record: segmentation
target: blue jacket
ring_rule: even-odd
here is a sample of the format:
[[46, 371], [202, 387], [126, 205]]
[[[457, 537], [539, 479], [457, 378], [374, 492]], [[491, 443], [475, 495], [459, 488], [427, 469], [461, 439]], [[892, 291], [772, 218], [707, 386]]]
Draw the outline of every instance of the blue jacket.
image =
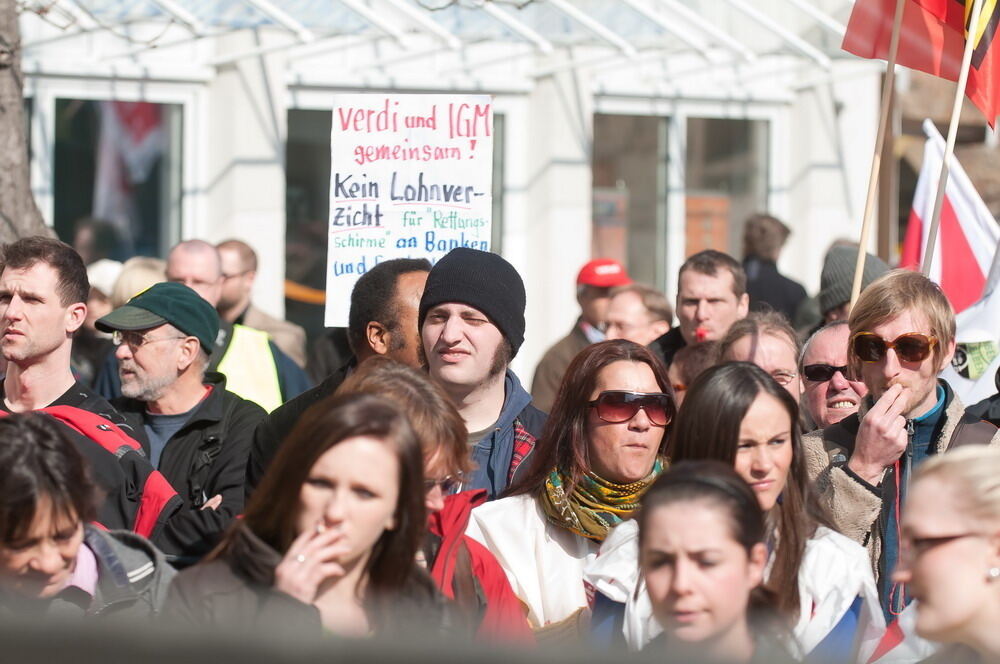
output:
[[535, 441], [541, 434], [547, 415], [531, 405], [531, 396], [522, 386], [516, 375], [508, 369], [505, 376], [505, 400], [498, 419], [493, 429], [477, 443], [472, 453], [473, 461], [476, 467], [469, 482], [463, 489], [486, 489], [490, 500], [497, 498], [505, 490], [519, 468], [528, 467], [525, 462], [534, 448]]

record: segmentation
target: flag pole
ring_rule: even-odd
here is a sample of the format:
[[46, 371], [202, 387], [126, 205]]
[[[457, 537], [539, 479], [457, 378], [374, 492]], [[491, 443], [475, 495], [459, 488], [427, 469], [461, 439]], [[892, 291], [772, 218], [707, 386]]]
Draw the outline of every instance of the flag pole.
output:
[[983, 4], [983, 0], [975, 0], [970, 18], [961, 68], [952, 109], [945, 151], [943, 156], [934, 205], [921, 271], [925, 276], [929, 276], [931, 264], [936, 246], [941, 214], [949, 172], [950, 161], [953, 155], [961, 111], [974, 47]]
[[876, 190], [889, 119], [891, 101], [894, 89], [895, 71], [905, 0], [897, 0], [888, 56], [886, 74], [881, 97], [881, 115], [877, 132], [863, 217], [859, 249], [850, 299], [850, 308], [854, 305], [860, 293], [872, 218], [874, 211]]

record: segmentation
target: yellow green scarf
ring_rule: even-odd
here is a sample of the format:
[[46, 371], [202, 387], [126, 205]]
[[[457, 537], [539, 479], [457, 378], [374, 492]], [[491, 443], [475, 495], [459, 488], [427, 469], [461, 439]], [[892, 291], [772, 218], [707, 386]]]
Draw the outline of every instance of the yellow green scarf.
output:
[[664, 467], [664, 460], [658, 456], [651, 472], [644, 479], [628, 484], [619, 484], [605, 480], [590, 472], [584, 475], [577, 484], [570, 495], [566, 495], [567, 476], [557, 468], [553, 469], [546, 480], [540, 499], [543, 510], [551, 523], [582, 536], [599, 542], [603, 541], [613, 527], [630, 518], [638, 507], [641, 496], [662, 472]]

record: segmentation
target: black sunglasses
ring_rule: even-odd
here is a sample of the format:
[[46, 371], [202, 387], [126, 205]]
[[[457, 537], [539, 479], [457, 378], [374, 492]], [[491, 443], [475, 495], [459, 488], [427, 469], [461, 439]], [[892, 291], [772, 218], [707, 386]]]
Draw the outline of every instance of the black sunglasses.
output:
[[672, 421], [675, 414], [675, 406], [670, 396], [664, 393], [646, 393], [618, 390], [602, 391], [597, 399], [588, 402], [588, 406], [595, 408], [599, 419], [609, 423], [621, 423], [630, 421], [641, 408], [654, 426], [665, 426]]
[[835, 366], [820, 363], [818, 364], [805, 365], [803, 368], [803, 374], [807, 380], [815, 382], [825, 382], [831, 380], [836, 372], [840, 372], [843, 376], [847, 377], [847, 366]]
[[436, 487], [440, 487], [443, 495], [450, 495], [457, 492], [461, 487], [465, 481], [465, 474], [459, 472], [440, 479], [425, 479], [424, 483], [425, 493], [428, 493]]

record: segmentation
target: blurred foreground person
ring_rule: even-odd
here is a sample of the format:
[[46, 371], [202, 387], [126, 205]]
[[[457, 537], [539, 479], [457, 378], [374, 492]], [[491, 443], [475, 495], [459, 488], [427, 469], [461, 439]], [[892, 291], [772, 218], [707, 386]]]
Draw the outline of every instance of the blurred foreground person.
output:
[[96, 515], [97, 491], [86, 468], [86, 462], [56, 423], [41, 414], [25, 413], [0, 419], [0, 617], [71, 619], [86, 616], [151, 620], [159, 613], [167, 596], [168, 586], [175, 573], [158, 550], [144, 538], [126, 531], [108, 531], [89, 525]]
[[511, 588], [504, 571], [489, 550], [465, 534], [472, 508], [487, 502], [487, 492], [483, 489], [458, 492], [472, 467], [463, 421], [447, 396], [425, 373], [381, 355], [364, 361], [338, 389], [338, 395], [367, 394], [381, 396], [391, 401], [404, 411], [420, 441], [424, 462], [425, 503], [428, 513], [428, 532], [424, 540], [420, 559], [443, 594], [455, 602], [460, 623], [480, 638], [501, 642], [531, 643], [533, 638], [521, 605]]
[[389, 401], [366, 395], [334, 397], [308, 410], [276, 457], [244, 513], [205, 561], [182, 572], [173, 584], [166, 611], [170, 618], [187, 627], [230, 631], [237, 634], [265, 631], [288, 631], [305, 636], [321, 634], [323, 630], [342, 636], [359, 637], [440, 628], [443, 620], [441, 601], [430, 579], [417, 567], [416, 558], [425, 526], [422, 459], [419, 443], [405, 417]]
[[848, 349], [850, 338], [849, 328], [846, 320], [841, 319], [828, 324], [817, 331], [807, 340], [801, 354], [800, 366], [803, 388], [803, 404], [816, 427], [822, 429], [832, 425], [857, 412], [861, 402], [868, 390], [863, 382], [847, 377], [853, 375], [848, 368]]
[[662, 453], [667, 431], [675, 410], [665, 369], [649, 350], [630, 341], [616, 340], [594, 344], [578, 354], [569, 367], [542, 436], [538, 453], [522, 478], [510, 489], [509, 496], [474, 509], [467, 533], [490, 549], [503, 567], [517, 596], [528, 610], [528, 618], [540, 641], [574, 638], [588, 630], [585, 611], [589, 603], [583, 577], [584, 567], [594, 559], [602, 542], [615, 525], [633, 516], [641, 496], [664, 468]]
[[[862, 547], [827, 527], [825, 515], [817, 508], [810, 495], [797, 419], [797, 406], [787, 391], [756, 365], [742, 362], [716, 366], [703, 373], [689, 390], [671, 434], [669, 459], [675, 464], [691, 460], [711, 460], [729, 464], [751, 488], [768, 519], [766, 587], [773, 592], [778, 610], [793, 627], [798, 650], [820, 661], [856, 661], [871, 650], [886, 627], [878, 606], [878, 597], [867, 554]], [[625, 605], [623, 630], [630, 648], [640, 648], [663, 627], [651, 620], [652, 611], [641, 592], [642, 579], [636, 579], [636, 523], [620, 525], [605, 542], [596, 563], [587, 570], [587, 579], [599, 592]]]
[[624, 266], [612, 259], [598, 258], [590, 261], [581, 268], [576, 278], [576, 298], [580, 308], [580, 316], [569, 333], [546, 351], [535, 370], [531, 388], [532, 399], [536, 407], [545, 412], [550, 410], [565, 371], [576, 354], [591, 344], [605, 339], [605, 329], [610, 299], [609, 289], [630, 284], [631, 280]]
[[774, 605], [774, 595], [762, 587], [768, 557], [765, 518], [752, 490], [729, 468], [716, 462], [685, 462], [673, 467], [655, 482], [643, 498], [637, 524], [641, 569], [646, 581], [646, 597], [664, 631], [649, 647], [668, 655], [671, 661], [713, 661], [733, 663], [792, 661], [780, 639], [787, 632]]
[[952, 664], [1000, 661], [1000, 555], [1000, 451], [990, 447], [970, 446], [929, 459], [915, 474], [908, 498], [908, 507], [901, 519], [902, 554], [893, 577], [897, 583], [905, 584], [916, 600], [916, 632], [923, 638], [949, 645], [928, 661]]

